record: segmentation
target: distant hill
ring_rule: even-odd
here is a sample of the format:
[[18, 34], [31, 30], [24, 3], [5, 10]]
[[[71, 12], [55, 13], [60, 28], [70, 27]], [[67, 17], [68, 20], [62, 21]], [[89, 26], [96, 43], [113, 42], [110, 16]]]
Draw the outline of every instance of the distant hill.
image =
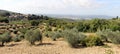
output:
[[[60, 18], [73, 19], [90, 19], [97, 18], [104, 19], [108, 19], [115, 18], [113, 16], [101, 15], [65, 15], [53, 14], [41, 14], [43, 15], [55, 18], [59, 18], [62, 19]], [[14, 14], [18, 14], [19, 16], [20, 13], [13, 12], [5, 10], [0, 10], [0, 16], [9, 16]], [[35, 14], [38, 15], [42, 15], [40, 14]], [[23, 13], [23, 15], [24, 15], [24, 14]]]
[[0, 16], [9, 16], [15, 12], [13, 12], [5, 10], [0, 10]]
[[1, 10], [0, 8], [0, 12], [10, 12], [6, 10]]
[[101, 15], [62, 15], [50, 14], [44, 14], [51, 17], [60, 18], [75, 19], [90, 19], [97, 18], [104, 19], [108, 19], [115, 18], [113, 16]]

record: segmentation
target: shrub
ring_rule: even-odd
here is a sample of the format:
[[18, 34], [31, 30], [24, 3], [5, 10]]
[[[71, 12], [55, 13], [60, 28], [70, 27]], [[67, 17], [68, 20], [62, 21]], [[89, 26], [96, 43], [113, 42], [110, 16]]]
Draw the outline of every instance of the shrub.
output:
[[82, 44], [82, 43], [86, 36], [76, 31], [76, 32], [73, 30], [65, 30], [64, 32], [63, 30], [63, 34], [65, 39], [71, 47], [75, 47], [80, 44]]
[[55, 41], [57, 41], [55, 40], [59, 38], [62, 37], [62, 33], [61, 33], [57, 31], [55, 32], [53, 32], [53, 36], [51, 36], [52, 40]]
[[48, 38], [53, 36], [55, 34], [53, 32], [49, 31], [45, 31], [44, 34], [45, 37], [49, 37]]
[[111, 31], [110, 30], [106, 30], [104, 31], [105, 30], [96, 32], [97, 36], [101, 36], [99, 37], [101, 38], [103, 42], [109, 42], [107, 38], [107, 33]]
[[24, 33], [23, 35], [22, 33], [18, 35], [18, 38], [21, 40], [25, 39], [24, 38]]
[[87, 36], [89, 37], [85, 38], [85, 42], [84, 40], [86, 46], [88, 47], [95, 46], [99, 46], [103, 45], [103, 43], [101, 39], [99, 38], [101, 37], [95, 36]]
[[20, 40], [18, 36], [16, 36], [11, 39], [15, 42], [19, 42]]
[[39, 30], [35, 29], [37, 30], [28, 30], [25, 35], [25, 39], [30, 42], [31, 45], [35, 45], [33, 44], [37, 41], [41, 41], [42, 43], [42, 35]]
[[33, 36], [35, 37], [36, 41], [41, 41], [42, 43], [42, 35], [40, 31], [41, 30], [35, 29], [37, 30], [34, 30]]
[[5, 41], [6, 43], [11, 41], [11, 39], [10, 32], [7, 32], [1, 35], [0, 36], [0, 42], [2, 42], [2, 46], [4, 46]]
[[50, 27], [46, 27], [46, 31], [52, 31], [52, 28]]
[[0, 18], [0, 22], [10, 23], [9, 22], [9, 20], [7, 18], [1, 17]]
[[39, 25], [39, 21], [33, 20], [32, 22], [31, 20], [31, 25], [34, 26], [38, 26]]
[[53, 41], [57, 41], [55, 40], [59, 38], [62, 37], [62, 33], [61, 33], [57, 31], [51, 32], [53, 31], [49, 32], [51, 31], [46, 31], [45, 33], [44, 31], [44, 36], [48, 38], [50, 37]]
[[118, 31], [114, 31], [114, 32], [110, 30], [104, 30], [106, 31], [101, 31], [97, 32], [98, 36], [100, 36], [102, 39], [103, 40], [107, 42], [111, 42], [116, 44], [120, 44], [120, 32]]
[[120, 32], [112, 32], [108, 34], [107, 38], [108, 38], [110, 42], [117, 44], [120, 44]]
[[46, 31], [42, 34], [46, 37], [49, 38], [49, 37], [48, 33], [50, 32]]
[[22, 34], [17, 34], [16, 36], [11, 39], [15, 42], [18, 42], [24, 39], [24, 35]]
[[[27, 41], [32, 42], [32, 34], [33, 34], [32, 30], [28, 30], [25, 34], [25, 38]], [[32, 44], [32, 43], [31, 42], [31, 44]]]
[[24, 34], [27, 32], [28, 28], [23, 28], [19, 29], [20, 32]]

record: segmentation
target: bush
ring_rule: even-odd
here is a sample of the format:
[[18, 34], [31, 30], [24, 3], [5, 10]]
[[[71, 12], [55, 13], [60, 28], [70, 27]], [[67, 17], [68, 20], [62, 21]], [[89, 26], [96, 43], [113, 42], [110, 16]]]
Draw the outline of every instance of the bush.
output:
[[9, 22], [9, 20], [7, 18], [1, 17], [0, 18], [0, 22], [10, 23]]
[[24, 35], [22, 34], [17, 34], [16, 36], [11, 39], [15, 42], [18, 42], [24, 39]]
[[55, 34], [53, 32], [49, 31], [45, 31], [44, 34], [44, 36], [48, 38], [53, 36]]
[[31, 25], [34, 26], [38, 26], [39, 25], [39, 21], [33, 20], [32, 22], [31, 20]]
[[53, 32], [53, 36], [51, 36], [52, 40], [55, 41], [57, 41], [55, 40], [59, 38], [62, 37], [62, 33], [61, 33], [57, 31], [55, 32]]
[[109, 32], [111, 32], [111, 30], [107, 30], [109, 29], [101, 31], [96, 32], [97, 36], [101, 36], [99, 37], [101, 38], [103, 42], [110, 42], [108, 41], [108, 37], [107, 37]]
[[23, 28], [19, 29], [20, 32], [24, 34], [27, 32], [28, 28]]
[[30, 42], [31, 45], [35, 45], [33, 44], [37, 41], [41, 41], [42, 43], [42, 35], [39, 30], [35, 29], [37, 30], [28, 30], [25, 35], [25, 39]]
[[[28, 30], [25, 34], [25, 38], [27, 41], [32, 42], [32, 37], [33, 31], [32, 30]], [[31, 44], [32, 44], [33, 43], [31, 43]]]
[[16, 36], [12, 38], [12, 41], [17, 42], [21, 41], [20, 40], [18, 36]]
[[21, 41], [22, 40], [24, 39], [24, 34], [19, 34], [18, 37]]
[[107, 39], [108, 37], [109, 41], [115, 44], [120, 44], [120, 32], [112, 32], [108, 33]]
[[5, 41], [6, 43], [11, 41], [11, 39], [10, 32], [7, 32], [1, 35], [0, 36], [0, 42], [2, 42], [2, 46], [4, 46]]
[[99, 37], [100, 36], [104, 41], [105, 38], [106, 42], [111, 42], [115, 44], [120, 44], [120, 32], [118, 31], [114, 31], [114, 32], [110, 30], [106, 30], [104, 31], [100, 31], [97, 33]]
[[63, 34], [65, 39], [71, 47], [75, 47], [80, 44], [82, 44], [82, 43], [86, 36], [76, 31], [76, 32], [73, 30], [65, 30], [64, 32], [63, 30]]
[[46, 26], [46, 31], [52, 31], [52, 28], [48, 26], [47, 28]]
[[48, 39], [49, 37], [48, 33], [50, 32], [46, 31], [43, 33], [43, 36], [47, 37]]
[[45, 33], [44, 31], [44, 36], [48, 38], [50, 38], [54, 41], [57, 41], [55, 40], [59, 38], [62, 37], [62, 33], [61, 33], [57, 31], [52, 32], [48, 31], [46, 31]]
[[95, 46], [99, 46], [104, 45], [101, 39], [99, 38], [101, 37], [95, 36], [87, 36], [89, 37], [85, 38], [85, 42], [84, 40], [86, 46], [88, 47]]

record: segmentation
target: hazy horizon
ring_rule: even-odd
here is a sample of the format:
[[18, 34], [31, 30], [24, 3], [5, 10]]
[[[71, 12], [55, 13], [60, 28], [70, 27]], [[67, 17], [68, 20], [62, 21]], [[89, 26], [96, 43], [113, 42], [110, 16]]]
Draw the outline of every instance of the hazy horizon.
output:
[[1, 0], [0, 5], [0, 9], [5, 10], [7, 10], [17, 12], [23, 13], [38, 14], [54, 14], [69, 15], [101, 15], [116, 16], [120, 16], [120, 11], [119, 13], [120, 7], [120, 0], [113, 0], [115, 1], [111, 0]]

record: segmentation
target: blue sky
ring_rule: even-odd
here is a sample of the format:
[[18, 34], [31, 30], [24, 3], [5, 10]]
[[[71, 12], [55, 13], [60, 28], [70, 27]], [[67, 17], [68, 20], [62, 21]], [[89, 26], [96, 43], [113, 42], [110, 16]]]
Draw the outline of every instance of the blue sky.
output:
[[40, 14], [38, 13], [43, 14], [64, 14], [68, 15], [66, 14], [73, 15], [105, 15], [116, 16], [120, 16], [120, 0], [0, 0], [0, 9], [1, 9], [17, 12], [23, 13], [27, 13]]

